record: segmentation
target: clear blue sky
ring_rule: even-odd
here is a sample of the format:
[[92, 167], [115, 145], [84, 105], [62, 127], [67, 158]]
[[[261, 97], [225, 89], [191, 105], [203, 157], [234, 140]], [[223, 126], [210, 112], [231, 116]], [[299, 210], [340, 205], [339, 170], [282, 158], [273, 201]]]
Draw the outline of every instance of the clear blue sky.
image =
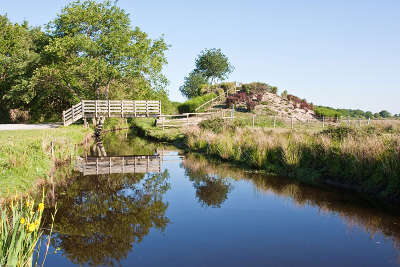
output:
[[[182, 0], [138, 1], [121, 0], [117, 3], [130, 14], [133, 26], [138, 26], [154, 38], [164, 34], [167, 42], [171, 47], [168, 53], [168, 64], [164, 71], [170, 82], [169, 89], [171, 99], [183, 101], [178, 89], [182, 83], [184, 76], [193, 69], [195, 58], [203, 48], [221, 48], [236, 68], [229, 80], [246, 82], [261, 81], [278, 86], [281, 90], [286, 89], [291, 93], [317, 104], [345, 108], [358, 108], [375, 112], [386, 109], [393, 113], [400, 113], [400, 0], [342, 0], [328, 1], [314, 0], [250, 1], [220, 0], [186, 1]], [[13, 22], [20, 22], [25, 19], [32, 25], [43, 25], [53, 18], [68, 1], [60, 0], [19, 0], [7, 1], [3, 0], [0, 6], [0, 14], [6, 13]]]

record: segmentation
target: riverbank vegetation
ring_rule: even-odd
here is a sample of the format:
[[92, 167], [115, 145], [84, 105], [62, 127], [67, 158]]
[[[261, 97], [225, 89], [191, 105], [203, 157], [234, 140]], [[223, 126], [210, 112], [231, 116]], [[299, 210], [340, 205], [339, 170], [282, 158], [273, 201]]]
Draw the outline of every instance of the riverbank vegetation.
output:
[[68, 128], [64, 127], [54, 129], [36, 130], [0, 131], [0, 198], [28, 191], [41, 181], [49, 178], [51, 169], [53, 165], [59, 165], [69, 160], [74, 156], [79, 154], [82, 148], [76, 145], [83, 142], [86, 136], [90, 134], [92, 130], [78, 126], [69, 126]]
[[[38, 261], [40, 250], [40, 246], [44, 231], [40, 229], [42, 222], [42, 217], [45, 206], [44, 201], [44, 193], [42, 196], [42, 201], [36, 205], [33, 199], [27, 197], [24, 199], [15, 199], [6, 204], [4, 202], [0, 207], [0, 266], [15, 266], [19, 267], [32, 266], [38, 266]], [[52, 213], [50, 221], [47, 246], [46, 254], [47, 252], [52, 232], [55, 213]], [[46, 258], [45, 254], [43, 258], [42, 267]], [[38, 247], [36, 246], [40, 243]]]
[[251, 168], [264, 170], [268, 172], [296, 178], [307, 183], [327, 183], [338, 186], [343, 186], [350, 189], [372, 193], [387, 199], [400, 201], [400, 146], [399, 129], [391, 127], [380, 128], [371, 126], [359, 129], [344, 127], [331, 128], [315, 133], [305, 131], [293, 132], [289, 131], [278, 133], [272, 130], [259, 128], [223, 127], [221, 132], [218, 127], [193, 128], [186, 132], [186, 147], [193, 151], [197, 151], [226, 160], [246, 165]]

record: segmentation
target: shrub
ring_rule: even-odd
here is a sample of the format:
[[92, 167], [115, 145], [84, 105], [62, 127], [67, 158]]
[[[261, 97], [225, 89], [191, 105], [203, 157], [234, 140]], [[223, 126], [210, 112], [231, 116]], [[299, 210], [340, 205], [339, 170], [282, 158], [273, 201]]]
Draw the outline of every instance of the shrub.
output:
[[29, 113], [28, 111], [24, 111], [19, 109], [10, 109], [9, 112], [9, 117], [11, 121], [15, 123], [16, 122], [27, 122], [30, 118]]
[[246, 103], [247, 111], [250, 112], [254, 110], [257, 103], [249, 98], [246, 100]]
[[332, 139], [341, 140], [350, 136], [354, 136], [356, 133], [356, 132], [353, 128], [345, 126], [341, 126], [337, 127], [328, 127], [328, 128], [323, 130], [320, 132], [322, 135], [326, 135], [332, 138]]
[[210, 93], [201, 96], [195, 97], [179, 105], [178, 108], [179, 113], [186, 113], [195, 112], [196, 107], [197, 108], [208, 101], [218, 96], [214, 93]]
[[222, 132], [225, 123], [223, 119], [221, 118], [217, 118], [213, 119], [210, 119], [204, 120], [199, 123], [199, 127], [202, 129], [210, 130], [214, 132], [214, 133], [218, 133]]

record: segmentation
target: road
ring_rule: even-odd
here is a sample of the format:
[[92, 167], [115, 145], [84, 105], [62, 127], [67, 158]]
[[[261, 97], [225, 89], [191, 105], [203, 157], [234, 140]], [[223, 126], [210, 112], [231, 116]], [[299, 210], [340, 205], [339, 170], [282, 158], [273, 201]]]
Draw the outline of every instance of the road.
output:
[[46, 124], [0, 124], [0, 131], [11, 130], [24, 130], [47, 129], [56, 128], [62, 125], [59, 123], [48, 123]]

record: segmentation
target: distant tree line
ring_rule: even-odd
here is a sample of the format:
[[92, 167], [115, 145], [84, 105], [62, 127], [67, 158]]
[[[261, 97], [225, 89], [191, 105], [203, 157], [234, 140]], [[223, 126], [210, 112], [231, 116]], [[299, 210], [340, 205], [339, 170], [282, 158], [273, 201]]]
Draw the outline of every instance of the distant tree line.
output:
[[375, 113], [370, 112], [372, 111], [366, 111], [366, 112], [359, 109], [336, 109], [331, 107], [321, 106], [314, 106], [314, 110], [317, 116], [334, 117], [341, 117], [362, 118], [372, 118], [370, 119], [377, 118], [381, 118], [400, 117], [400, 114], [396, 114], [392, 116], [393, 115], [389, 112], [385, 110]]
[[167, 63], [165, 54], [168, 46], [162, 37], [154, 40], [137, 27], [132, 27], [129, 15], [114, 2], [108, 1], [99, 2], [92, 0], [70, 2], [54, 19], [47, 24], [45, 32], [38, 27], [29, 27], [27, 21], [21, 24], [10, 22], [6, 15], [0, 15], [0, 120], [4, 122], [11, 119], [17, 120], [24, 115], [34, 121], [59, 120], [62, 111], [83, 99], [161, 99], [165, 105], [169, 104], [166, 90], [167, 80], [162, 73], [163, 66]]

